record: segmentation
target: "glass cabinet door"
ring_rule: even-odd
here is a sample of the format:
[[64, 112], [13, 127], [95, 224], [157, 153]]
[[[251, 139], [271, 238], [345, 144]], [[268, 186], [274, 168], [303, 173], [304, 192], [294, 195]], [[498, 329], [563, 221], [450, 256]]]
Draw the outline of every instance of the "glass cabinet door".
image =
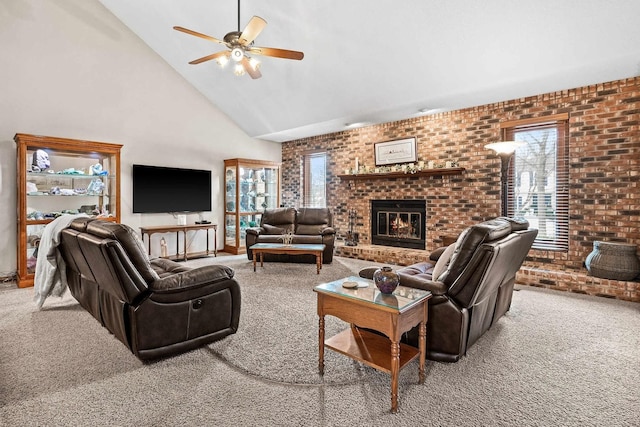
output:
[[236, 214], [225, 214], [225, 240], [224, 242], [225, 246], [235, 247], [237, 244], [236, 235], [237, 237], [236, 228]]
[[278, 163], [244, 159], [227, 159], [225, 165], [225, 251], [237, 254], [245, 252], [246, 240], [246, 228], [259, 226], [262, 212], [268, 208], [276, 208], [279, 204], [279, 179], [280, 169]]
[[271, 209], [279, 207], [279, 170], [274, 168], [265, 168], [264, 171], [265, 176], [265, 180], [264, 184], [265, 186], [264, 197], [265, 197], [264, 208], [268, 208]]
[[19, 287], [32, 286], [39, 245], [45, 226], [56, 218], [64, 214], [86, 214], [90, 216], [115, 221], [120, 221], [119, 192], [120, 144], [115, 144], [22, 134], [17, 134], [14, 138], [17, 145], [18, 169], [17, 179], [18, 201], [18, 224], [17, 279]]

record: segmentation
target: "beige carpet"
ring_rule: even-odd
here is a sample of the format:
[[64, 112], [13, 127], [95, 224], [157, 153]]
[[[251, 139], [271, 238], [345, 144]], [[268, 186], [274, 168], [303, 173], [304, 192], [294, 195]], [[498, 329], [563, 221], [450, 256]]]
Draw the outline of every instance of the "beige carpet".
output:
[[[511, 311], [470, 349], [466, 357], [454, 364], [428, 362], [426, 383], [417, 385], [417, 363], [410, 364], [400, 375], [400, 413], [390, 415], [389, 376], [327, 351], [324, 379], [317, 374], [317, 322], [313, 285], [356, 272], [368, 262], [337, 258], [316, 276], [314, 265], [268, 263], [255, 274], [245, 257], [221, 257], [190, 261], [193, 266], [214, 261], [234, 267], [242, 289], [242, 311], [239, 332], [216, 343], [176, 357], [145, 364], [139, 361], [69, 296], [47, 300], [42, 311], [35, 310], [32, 289], [0, 288], [0, 425], [189, 425], [326, 426], [413, 425], [637, 426], [640, 409], [640, 304], [530, 288], [515, 292]], [[327, 317], [328, 333], [345, 327], [339, 320]]]

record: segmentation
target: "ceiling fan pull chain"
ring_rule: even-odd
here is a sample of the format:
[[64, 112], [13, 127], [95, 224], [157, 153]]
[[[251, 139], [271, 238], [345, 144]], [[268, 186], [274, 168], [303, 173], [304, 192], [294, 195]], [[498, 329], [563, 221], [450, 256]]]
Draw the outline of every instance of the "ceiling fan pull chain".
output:
[[240, 0], [238, 0], [238, 22], [237, 26], [238, 28], [238, 32], [242, 31], [240, 29]]

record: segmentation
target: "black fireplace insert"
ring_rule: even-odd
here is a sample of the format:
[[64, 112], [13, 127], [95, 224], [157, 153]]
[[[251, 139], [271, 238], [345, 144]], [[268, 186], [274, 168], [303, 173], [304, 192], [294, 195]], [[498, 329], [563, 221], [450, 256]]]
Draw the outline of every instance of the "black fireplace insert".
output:
[[425, 249], [426, 204], [425, 200], [371, 200], [371, 238], [372, 244], [417, 249]]

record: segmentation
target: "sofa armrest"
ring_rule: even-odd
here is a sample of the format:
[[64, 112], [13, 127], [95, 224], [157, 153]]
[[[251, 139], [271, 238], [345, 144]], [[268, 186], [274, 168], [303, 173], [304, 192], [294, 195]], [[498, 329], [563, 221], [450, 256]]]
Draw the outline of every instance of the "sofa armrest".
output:
[[[443, 295], [446, 293], [447, 289], [446, 285], [442, 282], [429, 280], [422, 278], [404, 274], [398, 272], [400, 279], [400, 285], [424, 290], [431, 291], [433, 295]], [[368, 267], [364, 268], [359, 271], [359, 276], [365, 278], [372, 280], [375, 272], [380, 267]]]
[[375, 272], [380, 267], [371, 266], [373, 267], [368, 267], [364, 268], [359, 271], [359, 275], [360, 277], [372, 280]]
[[324, 235], [331, 235], [336, 233], [334, 228], [332, 227], [327, 227], [323, 229], [322, 228], [321, 234]]
[[206, 285], [230, 279], [234, 277], [234, 271], [229, 267], [221, 265], [209, 265], [177, 273], [152, 282], [150, 286], [153, 291], [170, 292], [180, 292], [186, 289], [195, 288]]
[[252, 227], [250, 228], [246, 228], [245, 230], [247, 234], [255, 235], [257, 236], [261, 234], [264, 234], [265, 231], [263, 227]]
[[429, 291], [435, 296], [439, 295], [443, 295], [447, 293], [448, 287], [443, 282], [430, 280], [423, 278], [413, 276], [400, 273], [398, 273], [400, 277], [400, 285]]

